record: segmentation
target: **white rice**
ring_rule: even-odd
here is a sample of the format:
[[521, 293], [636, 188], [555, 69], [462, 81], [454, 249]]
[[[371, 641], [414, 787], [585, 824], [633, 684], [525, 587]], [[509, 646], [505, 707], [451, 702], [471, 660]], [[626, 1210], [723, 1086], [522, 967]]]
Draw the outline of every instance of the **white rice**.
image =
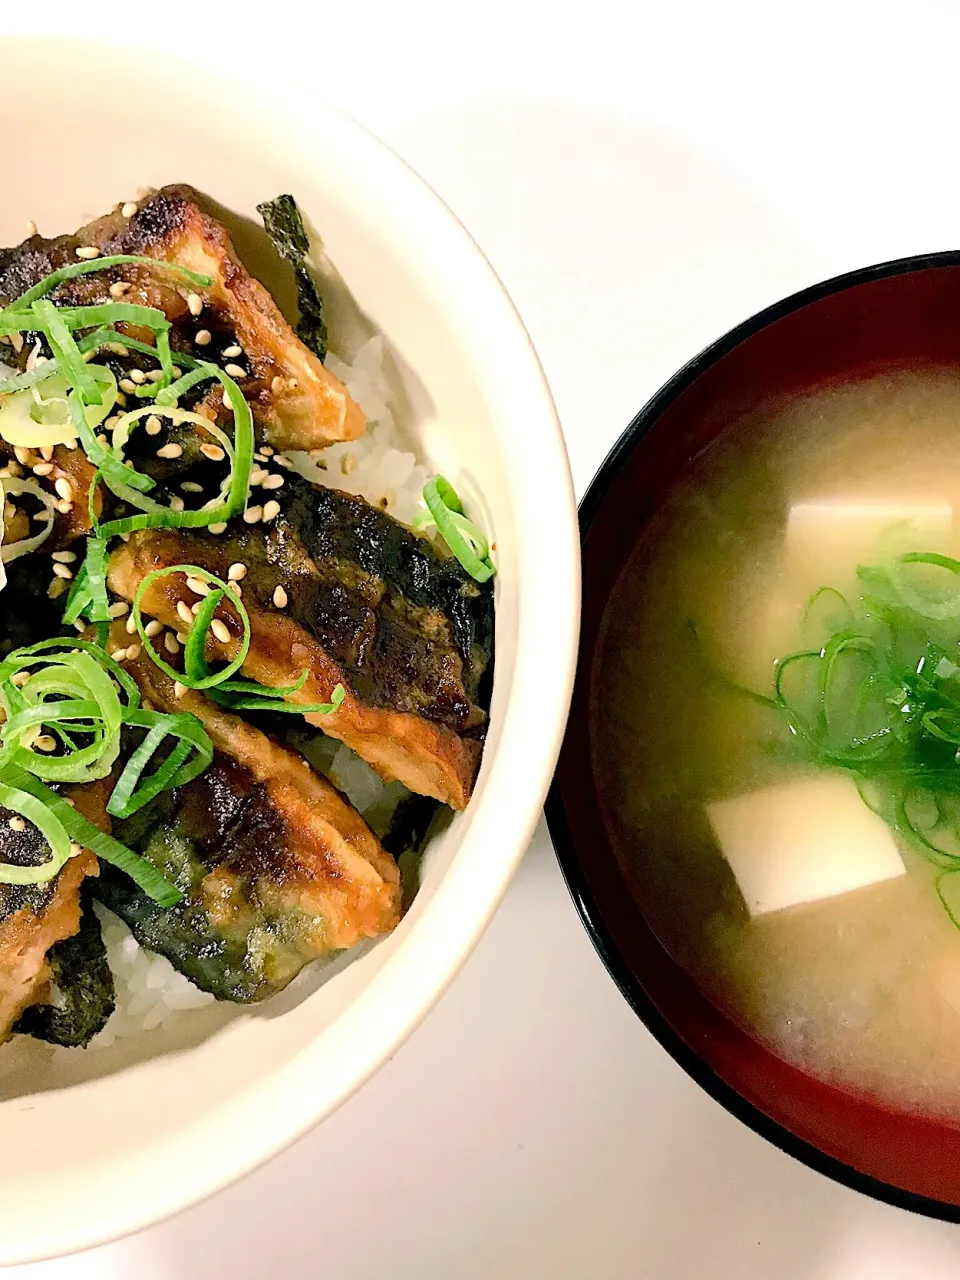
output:
[[[325, 364], [345, 385], [368, 419], [368, 433], [358, 441], [330, 446], [319, 459], [295, 452], [291, 457], [300, 472], [315, 482], [363, 496], [408, 523], [419, 509], [422, 488], [430, 474], [405, 445], [390, 408], [390, 388], [384, 369], [384, 340], [377, 335], [366, 342], [349, 365], [330, 353]], [[103, 1029], [91, 1041], [88, 1049], [107, 1048], [118, 1040], [161, 1028], [172, 1029], [185, 1014], [213, 1003], [215, 997], [202, 991], [176, 970], [168, 960], [139, 945], [126, 925], [115, 915], [98, 904], [94, 907], [101, 921], [108, 959], [115, 978], [116, 1009]], [[338, 788], [345, 792], [358, 810], [377, 828], [396, 799], [375, 772], [346, 746], [318, 738], [317, 750], [325, 753], [324, 770]], [[76, 1054], [76, 1049], [57, 1049], [56, 1056]]]
[[367, 434], [359, 440], [330, 446], [317, 459], [304, 454], [294, 454], [298, 471], [317, 483], [362, 496], [374, 505], [381, 506], [398, 519], [410, 523], [418, 511], [423, 487], [430, 474], [402, 439], [390, 407], [390, 389], [384, 366], [384, 340], [379, 335], [367, 340], [349, 365], [330, 352], [325, 362], [330, 371], [344, 383], [350, 394], [363, 410], [368, 422]]

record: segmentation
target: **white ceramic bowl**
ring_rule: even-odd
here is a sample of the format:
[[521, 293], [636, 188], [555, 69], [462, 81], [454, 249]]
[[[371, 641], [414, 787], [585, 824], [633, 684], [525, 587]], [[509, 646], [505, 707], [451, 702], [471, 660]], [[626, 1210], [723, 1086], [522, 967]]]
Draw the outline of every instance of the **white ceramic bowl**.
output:
[[4, 130], [0, 244], [18, 243], [32, 217], [45, 235], [67, 231], [142, 188], [179, 180], [192, 183], [235, 213], [254, 218], [256, 202], [290, 190], [318, 230], [344, 286], [330, 289], [332, 340], [350, 346], [363, 316], [388, 338], [407, 402], [406, 423], [430, 461], [472, 495], [497, 546], [496, 669], [490, 728], [479, 785], [470, 806], [428, 850], [420, 893], [396, 932], [324, 981], [316, 970], [266, 1007], [205, 1024], [201, 1013], [189, 1044], [154, 1033], [131, 1047], [78, 1055], [80, 1066], [51, 1064], [39, 1053], [7, 1045], [0, 1061], [0, 1263], [22, 1262], [101, 1243], [181, 1209], [256, 1166], [326, 1115], [365, 1080], [416, 1025], [457, 972], [492, 915], [532, 835], [558, 752], [571, 686], [578, 625], [579, 553], [575, 507], [562, 438], [546, 384], [524, 329], [489, 265], [449, 211], [402, 162], [361, 129], [332, 111], [298, 101], [260, 103], [252, 87], [151, 55], [128, 58], [96, 45], [0, 40], [0, 119], [17, 126]]

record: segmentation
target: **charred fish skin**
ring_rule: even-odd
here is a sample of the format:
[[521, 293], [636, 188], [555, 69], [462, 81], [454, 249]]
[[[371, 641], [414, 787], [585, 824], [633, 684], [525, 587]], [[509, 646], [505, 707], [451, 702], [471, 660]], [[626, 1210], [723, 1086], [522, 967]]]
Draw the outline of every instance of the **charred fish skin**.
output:
[[[452, 557], [442, 557], [428, 540], [360, 497], [316, 485], [295, 472], [285, 472], [279, 512], [269, 523], [233, 520], [223, 535], [167, 532], [133, 537], [132, 548], [157, 548], [158, 563], [194, 562], [224, 578], [233, 564], [243, 565], [242, 596], [249, 605], [275, 616], [277, 587], [285, 592], [284, 617], [298, 624], [342, 672], [346, 683], [367, 706], [416, 715], [470, 739], [482, 740], [487, 715], [479, 703], [493, 651], [493, 591], [489, 584], [477, 584]], [[127, 593], [118, 573], [110, 581], [114, 590]], [[128, 558], [120, 548], [115, 563]]]
[[93, 911], [91, 897], [86, 888], [82, 894], [80, 927], [77, 933], [53, 944], [47, 955], [54, 995], [27, 1007], [14, 1026], [13, 1031], [63, 1047], [86, 1047], [94, 1036], [105, 1026], [115, 1008], [115, 991], [112, 971], [109, 964], [99, 921]]
[[139, 814], [116, 826], [117, 836], [164, 872], [185, 895], [174, 908], [160, 908], [126, 877], [106, 866], [96, 889], [97, 897], [127, 923], [139, 943], [165, 956], [196, 985], [220, 999], [240, 1003], [256, 1003], [283, 989], [307, 963], [333, 950], [324, 944], [325, 924], [312, 911], [291, 854], [291, 834], [264, 786], [245, 768], [219, 754], [205, 774], [176, 793], [166, 793]]
[[163, 872], [185, 896], [172, 908], [159, 907], [127, 877], [105, 866], [97, 888], [97, 898], [121, 917], [142, 945], [166, 957], [197, 986], [223, 1000], [248, 1004], [262, 999], [281, 987], [273, 985], [265, 969], [248, 951], [250, 929], [266, 922], [244, 920], [238, 911], [231, 922], [230, 904], [218, 920], [214, 904], [207, 902], [203, 886], [231, 838], [243, 840], [243, 821], [255, 818], [256, 802], [249, 804], [253, 781], [217, 760], [205, 775], [176, 793], [165, 793], [132, 818], [114, 825], [117, 836]]
[[60, 632], [64, 603], [64, 596], [52, 598], [48, 593], [53, 578], [50, 558], [36, 554], [22, 557], [7, 566], [7, 582], [0, 607], [0, 659], [13, 649], [31, 644]]

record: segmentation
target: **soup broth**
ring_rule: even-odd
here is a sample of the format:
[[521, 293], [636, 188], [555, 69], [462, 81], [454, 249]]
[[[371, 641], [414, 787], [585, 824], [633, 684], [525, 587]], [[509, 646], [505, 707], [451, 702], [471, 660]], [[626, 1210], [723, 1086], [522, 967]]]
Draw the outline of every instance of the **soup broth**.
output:
[[[611, 598], [593, 672], [591, 744], [615, 829], [610, 832], [618, 858], [662, 944], [727, 1014], [792, 1064], [844, 1088], [873, 1095], [892, 1107], [929, 1112], [960, 1122], [960, 931], [936, 894], [942, 870], [896, 834], [880, 874], [852, 867], [848, 874], [862, 885], [835, 893], [810, 864], [832, 865], [821, 845], [833, 837], [826, 796], [778, 810], [779, 794], [801, 796], [791, 784], [849, 775], [820, 773], [781, 713], [744, 691], [771, 696], [778, 659], [803, 647], [810, 593], [829, 585], [851, 599], [858, 595], [857, 564], [877, 564], [895, 548], [956, 552], [960, 504], [960, 374], [954, 371], [896, 372], [823, 390], [754, 412], [734, 423], [693, 463], [649, 523]], [[766, 825], [753, 829], [749, 853], [768, 879], [758, 894], [714, 805], [754, 793], [770, 795]], [[790, 881], [789, 860], [806, 839], [810, 858]], [[867, 865], [891, 837], [877, 818]]]

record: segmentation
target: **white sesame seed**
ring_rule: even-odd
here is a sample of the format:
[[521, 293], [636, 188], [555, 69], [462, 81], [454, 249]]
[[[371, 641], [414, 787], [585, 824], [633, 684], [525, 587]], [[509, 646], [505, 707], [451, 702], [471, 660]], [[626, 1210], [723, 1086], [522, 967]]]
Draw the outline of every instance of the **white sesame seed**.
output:
[[203, 310], [204, 305], [202, 297], [198, 294], [194, 292], [187, 295], [186, 301], [189, 312], [195, 317], [199, 317]]
[[82, 851], [81, 845], [78, 842], [74, 841], [70, 843], [69, 855], [72, 859], [80, 855]]
[[33, 745], [39, 750], [45, 752], [51, 752], [55, 750], [57, 745], [56, 740], [52, 735], [46, 734], [40, 734], [34, 741]]
[[76, 618], [73, 623], [74, 629], [81, 633], [86, 629], [86, 624], [85, 620], [81, 618]]
[[185, 686], [178, 681], [174, 683], [174, 696], [178, 699], [182, 699], [187, 691]]
[[223, 350], [223, 356], [228, 359], [240, 357], [243, 355], [243, 348], [238, 344], [233, 344]]
[[261, 520], [263, 513], [261, 506], [255, 505], [245, 509], [243, 513], [243, 521], [249, 524], [255, 524]]
[[254, 468], [250, 474], [250, 482], [251, 486], [257, 486], [261, 484], [263, 480], [270, 474], [262, 468]]
[[8, 819], [8, 824], [11, 829], [17, 832], [21, 832], [25, 830], [26, 825], [24, 819], [18, 815], [13, 815]]
[[67, 583], [58, 577], [54, 577], [48, 586], [47, 593], [48, 598], [55, 599], [62, 595], [67, 589]]
[[131, 661], [135, 660], [141, 655], [141, 646], [138, 644], [134, 644], [128, 647], [126, 655], [127, 659]]
[[200, 329], [194, 337], [195, 344], [199, 346], [206, 346], [211, 342], [212, 336], [209, 330], [205, 329]]
[[288, 601], [287, 593], [282, 585], [278, 585], [273, 594], [273, 602], [276, 607], [282, 609], [287, 605]]
[[170, 510], [177, 512], [182, 512], [185, 508], [184, 499], [177, 495], [172, 495], [170, 502]]
[[270, 474], [262, 482], [262, 487], [267, 490], [276, 490], [283, 486], [285, 481], [283, 476], [278, 474]]
[[156, 435], [161, 432], [162, 426], [160, 419], [154, 414], [147, 418], [145, 428], [148, 435]]
[[30, 679], [30, 673], [27, 671], [20, 671], [13, 675], [11, 681], [16, 687], [22, 687]]
[[176, 631], [176, 637], [177, 641], [182, 645], [187, 642], [188, 637], [184, 632]]
[[73, 572], [66, 564], [56, 563], [53, 566], [53, 571], [56, 576], [65, 580], [71, 580], [73, 577]]
[[181, 482], [180, 487], [183, 492], [196, 494], [202, 492], [203, 486], [195, 481], [188, 480]]
[[74, 493], [72, 483], [64, 476], [60, 476], [55, 482], [55, 490], [61, 498], [69, 501], [73, 499]]
[[268, 461], [268, 455], [262, 451], [255, 451], [253, 455], [254, 459], [255, 460], [262, 463]]
[[128, 219], [133, 217], [137, 213], [138, 209], [137, 202], [127, 202], [122, 206], [121, 213], [123, 217]]
[[171, 442], [157, 450], [156, 457], [167, 459], [172, 459], [180, 457], [183, 452], [183, 448], [179, 443]]
[[132, 614], [126, 618], [125, 629], [128, 634], [133, 635], [137, 630], [135, 618], [133, 614]]
[[262, 517], [264, 522], [268, 523], [274, 520], [281, 510], [280, 505], [276, 500], [269, 500], [263, 507]]
[[32, 469], [34, 474], [38, 476], [43, 477], [50, 475], [54, 469], [53, 463], [49, 462], [42, 462], [35, 465]]
[[219, 619], [213, 619], [210, 628], [216, 639], [223, 643], [228, 643], [231, 638], [231, 634], [226, 624]]
[[42, 446], [40, 450], [41, 458], [45, 461], [52, 461], [54, 456], [54, 450], [53, 446], [46, 445], [48, 446]]
[[121, 662], [126, 658], [127, 650], [125, 647], [119, 647], [111, 652], [110, 656], [116, 661]]
[[131, 394], [135, 394], [136, 390], [136, 383], [127, 377], [125, 377], [120, 379], [119, 384], [120, 388], [124, 393]]
[[290, 470], [293, 466], [292, 462], [286, 455], [277, 453], [274, 458], [274, 463], [279, 466]]
[[31, 451], [16, 445], [14, 449], [16, 460], [24, 466], [31, 466]]
[[284, 389], [285, 385], [285, 381], [281, 376], [277, 375], [271, 379], [271, 393], [278, 396]]
[[180, 650], [180, 645], [173, 632], [167, 631], [164, 635], [163, 641], [164, 647], [169, 654], [176, 655]]
[[220, 447], [205, 441], [200, 447], [204, 456], [213, 461], [222, 461], [225, 455], [224, 450]]
[[82, 246], [75, 249], [76, 257], [83, 260], [91, 260], [99, 256], [100, 250], [94, 246]]
[[208, 526], [208, 531], [212, 534], [217, 535], [225, 533], [228, 525], [224, 522], [217, 522]]
[[145, 625], [144, 632], [148, 638], [152, 638], [159, 634], [162, 629], [162, 624], [158, 619], [153, 619]]
[[241, 580], [246, 576], [248, 569], [246, 565], [241, 562], [235, 562], [228, 568], [227, 578], [231, 581], [237, 581]]
[[36, 221], [30, 218], [27, 223], [27, 231], [28, 237], [32, 237], [38, 234], [38, 227]]
[[121, 408], [125, 408], [127, 405], [127, 398], [125, 394], [122, 390], [118, 390], [117, 395], [117, 405]]
[[71, 513], [74, 504], [68, 499], [62, 499], [55, 504], [55, 505], [58, 512], [65, 515]]
[[181, 620], [190, 627], [193, 621], [193, 616], [191, 612], [190, 607], [184, 600], [177, 601], [177, 613]]
[[270, 457], [274, 455], [275, 451], [273, 447], [265, 444], [261, 447], [261, 451], [266, 457]]
[[229, 376], [233, 378], [238, 379], [246, 377], [248, 373], [244, 368], [234, 363], [228, 363], [224, 368], [224, 372]]
[[110, 296], [115, 299], [119, 299], [125, 296], [131, 289], [131, 285], [125, 281], [117, 281], [110, 285], [109, 292]]
[[194, 576], [188, 576], [186, 580], [187, 587], [196, 594], [203, 596], [209, 594], [211, 589], [209, 585], [203, 580]]
[[341, 459], [341, 473], [348, 476], [355, 468], [357, 464], [355, 456], [350, 453], [345, 453]]
[[191, 612], [194, 616], [194, 617], [198, 614], [202, 604], [202, 601], [196, 601], [191, 607]]
[[154, 383], [162, 380], [165, 375], [163, 369], [155, 369], [147, 372], [146, 376], [147, 380]]
[[10, 336], [10, 342], [13, 347], [15, 352], [19, 355], [22, 351], [24, 346], [24, 339], [21, 333], [15, 333]]
[[140, 369], [135, 368], [130, 371], [130, 378], [132, 382], [138, 385], [143, 385], [146, 380], [146, 374]]
[[234, 593], [238, 598], [242, 597], [242, 589], [238, 581], [229, 581], [227, 584], [228, 589]]
[[125, 615], [129, 609], [128, 603], [124, 601], [117, 601], [109, 606], [109, 613], [111, 618], [116, 619]]

